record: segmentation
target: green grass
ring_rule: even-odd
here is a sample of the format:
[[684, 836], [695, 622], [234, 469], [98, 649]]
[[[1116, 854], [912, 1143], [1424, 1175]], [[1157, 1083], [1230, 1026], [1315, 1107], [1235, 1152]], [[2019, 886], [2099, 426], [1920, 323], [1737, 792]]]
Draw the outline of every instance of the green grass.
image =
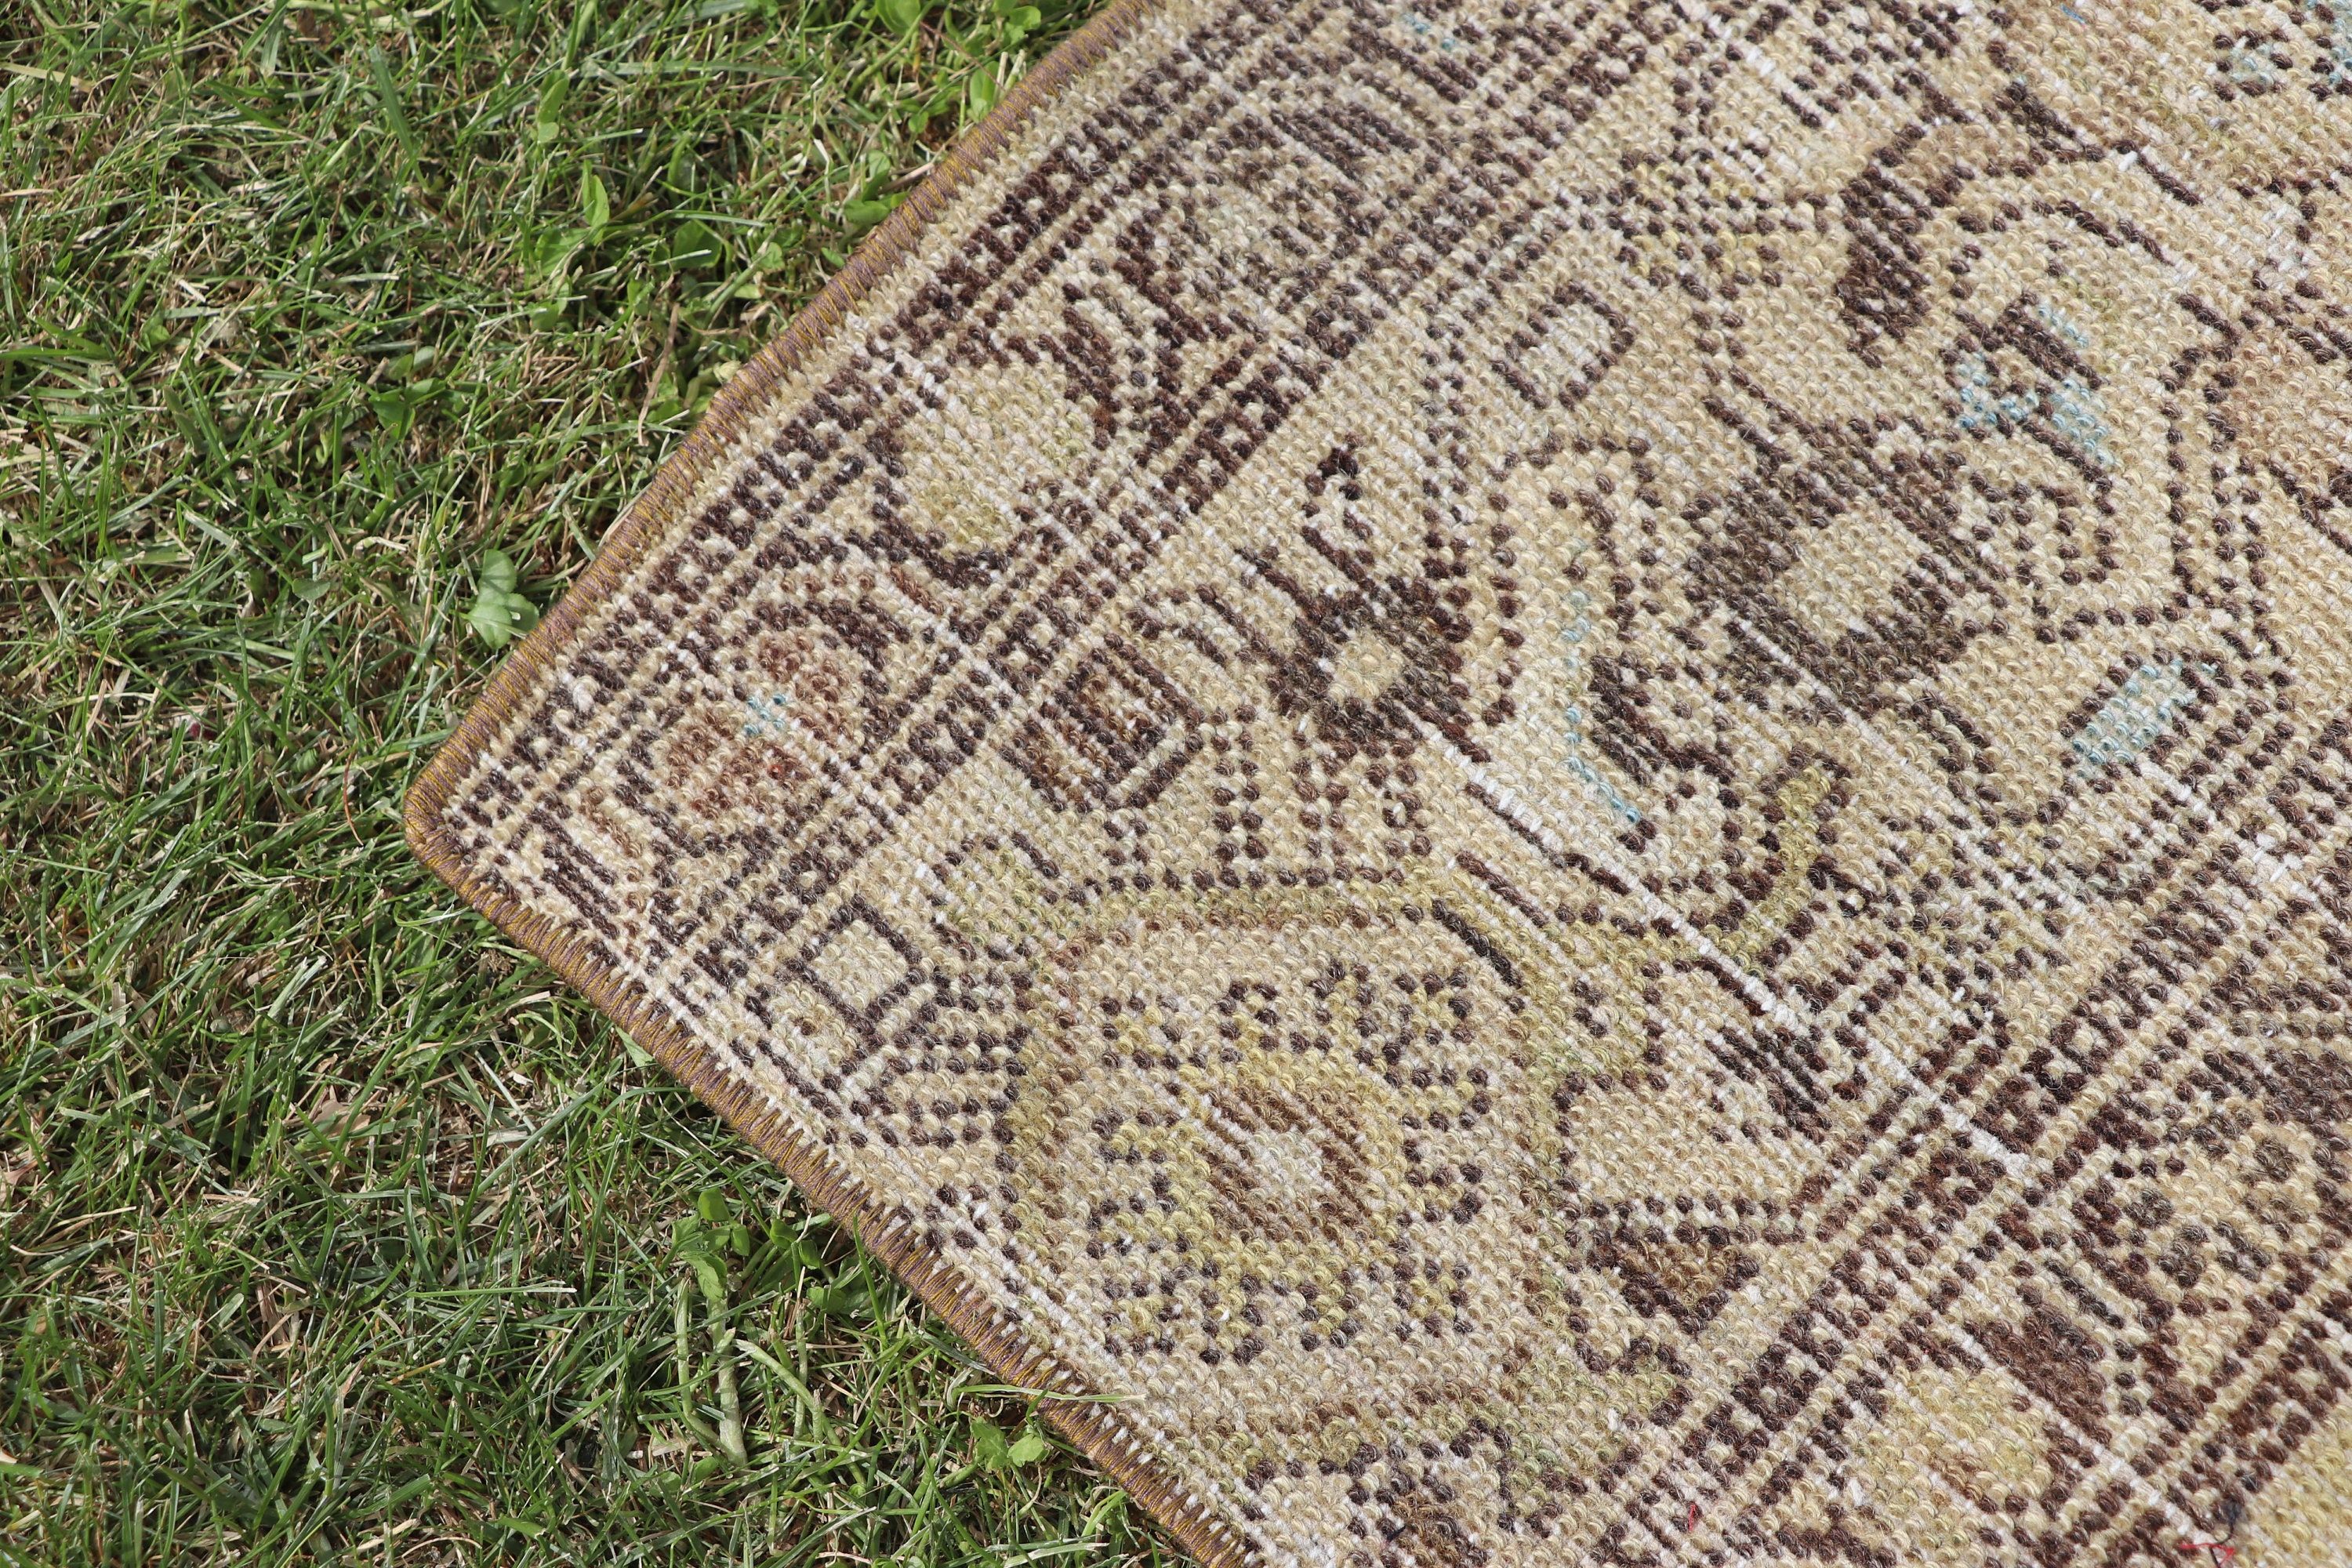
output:
[[[550, 604], [734, 365], [776, 331], [925, 164], [1087, 6], [1072, 0], [914, 11], [913, 0], [441, 0], [410, 12], [332, 2], [15, 0], [0, 7], [0, 1562], [1015, 1562], [1164, 1559], [1168, 1551], [1121, 1492], [1026, 1430], [1031, 1412], [765, 1165], [551, 976], [432, 881], [401, 843], [400, 795], [499, 658], [501, 552], [530, 606]], [[745, 1457], [730, 1456], [729, 1373]]]

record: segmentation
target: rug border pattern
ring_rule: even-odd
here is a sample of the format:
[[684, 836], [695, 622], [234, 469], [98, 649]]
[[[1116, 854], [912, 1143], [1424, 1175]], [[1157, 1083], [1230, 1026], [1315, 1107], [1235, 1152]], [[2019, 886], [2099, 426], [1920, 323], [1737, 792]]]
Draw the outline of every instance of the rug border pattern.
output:
[[1114, 0], [1034, 67], [876, 231], [791, 324], [720, 389], [702, 420], [604, 541], [587, 570], [501, 668], [409, 789], [402, 814], [411, 849], [474, 908], [562, 975], [854, 1235], [1010, 1384], [1054, 1392], [1037, 1412], [1132, 1498], [1205, 1568], [1234, 1568], [1253, 1559], [1246, 1539], [1190, 1496], [1107, 1405], [1087, 1402], [1083, 1379], [1013, 1328], [909, 1232], [892, 1224], [858, 1182], [789, 1124], [768, 1100], [667, 1017], [635, 982], [598, 962], [588, 944], [473, 874], [444, 822], [448, 799], [570, 647], [574, 632], [615, 594], [635, 568], [683, 519], [703, 479], [763, 411], [770, 396], [912, 252], [927, 226], [967, 185], [1007, 152], [1023, 122], [1063, 88], [1104, 59], [1160, 8], [1160, 0]]

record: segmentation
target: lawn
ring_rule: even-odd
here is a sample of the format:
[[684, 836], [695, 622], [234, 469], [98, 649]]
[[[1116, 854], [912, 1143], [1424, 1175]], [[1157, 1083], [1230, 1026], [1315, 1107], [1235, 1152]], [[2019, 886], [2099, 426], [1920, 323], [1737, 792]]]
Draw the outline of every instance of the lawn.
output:
[[1007, 1389], [687, 1093], [411, 859], [396, 820], [401, 794], [525, 621], [553, 600], [733, 368], [776, 331], [941, 150], [1087, 9], [1068, 0], [923, 7], [920, 0], [441, 0], [412, 11], [331, 2], [12, 0], [0, 10], [0, 1561], [924, 1563], [1164, 1560], [1170, 1552], [1124, 1495], [1031, 1426], [1032, 1404]]

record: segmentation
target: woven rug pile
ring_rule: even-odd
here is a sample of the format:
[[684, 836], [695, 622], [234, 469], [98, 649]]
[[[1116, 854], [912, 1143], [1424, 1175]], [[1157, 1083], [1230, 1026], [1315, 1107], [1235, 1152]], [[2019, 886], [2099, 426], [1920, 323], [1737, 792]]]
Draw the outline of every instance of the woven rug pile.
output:
[[1856, 5], [1124, 1], [1037, 70], [721, 400], [420, 782], [408, 820], [431, 864], [590, 994], [870, 1245], [1007, 1376], [1067, 1395], [1046, 1410], [1204, 1562], [1325, 1564], [2330, 1564], [2352, 1550], [2352, 10], [2336, 0]]

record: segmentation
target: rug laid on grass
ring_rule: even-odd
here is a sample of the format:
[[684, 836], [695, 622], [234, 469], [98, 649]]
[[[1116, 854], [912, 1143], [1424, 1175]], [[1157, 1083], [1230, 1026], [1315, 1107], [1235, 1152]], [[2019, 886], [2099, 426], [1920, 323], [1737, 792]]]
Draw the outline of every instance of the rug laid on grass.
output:
[[2352, 9], [2317, 0], [1864, 5], [1129, 2], [1048, 60], [720, 402], [419, 784], [408, 821], [432, 865], [586, 991], [850, 1226], [1008, 1376], [1073, 1396], [1046, 1411], [1204, 1560], [1316, 1563], [2327, 1564], [2352, 1551]]

